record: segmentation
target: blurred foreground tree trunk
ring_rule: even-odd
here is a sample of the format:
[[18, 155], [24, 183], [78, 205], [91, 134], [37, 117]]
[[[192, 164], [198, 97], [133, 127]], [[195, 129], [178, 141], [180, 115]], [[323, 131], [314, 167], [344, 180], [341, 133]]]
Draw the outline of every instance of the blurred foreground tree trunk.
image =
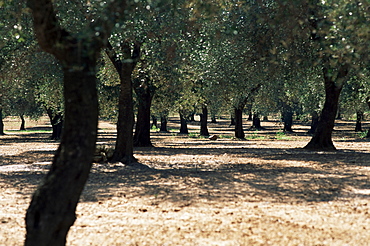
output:
[[[85, 29], [76, 35], [72, 34], [61, 28], [56, 16], [52, 0], [28, 0], [28, 5], [32, 11], [34, 22], [34, 30], [39, 43], [43, 50], [52, 54], [60, 61], [64, 77], [63, 81], [64, 85], [65, 114], [64, 127], [60, 144], [55, 154], [51, 168], [43, 181], [34, 194], [26, 215], [26, 233], [25, 246], [58, 246], [65, 245], [67, 233], [76, 220], [75, 211], [82, 191], [89, 175], [96, 142], [98, 118], [98, 105], [96, 85], [96, 64], [102, 47], [106, 42], [113, 24], [108, 24], [106, 18], [98, 19]], [[113, 1], [106, 9], [108, 13], [113, 14], [113, 12], [125, 7], [124, 1], [121, 1], [119, 6], [114, 6]], [[96, 30], [101, 30], [98, 36]]]

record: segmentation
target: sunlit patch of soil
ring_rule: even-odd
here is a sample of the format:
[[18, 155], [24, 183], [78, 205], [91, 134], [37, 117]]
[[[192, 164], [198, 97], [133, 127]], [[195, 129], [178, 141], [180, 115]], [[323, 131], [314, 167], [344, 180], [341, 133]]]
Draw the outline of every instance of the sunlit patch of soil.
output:
[[[98, 163], [94, 165], [77, 210], [77, 219], [68, 236], [68, 245], [356, 245], [370, 245], [369, 227], [370, 223], [370, 161], [369, 142], [356, 137], [348, 123], [338, 126], [334, 134], [335, 144], [339, 150], [335, 152], [311, 152], [302, 149], [311, 137], [305, 134], [308, 128], [304, 125], [297, 125], [295, 133], [282, 135], [277, 133], [280, 127], [276, 122], [263, 122], [267, 130], [258, 132], [246, 131], [247, 140], [232, 139], [232, 128], [225, 122], [210, 125], [210, 133], [224, 136], [215, 141], [179, 135], [175, 132], [165, 133], [153, 132], [152, 137], [155, 148], [135, 148], [135, 156], [151, 169], [139, 169], [126, 166], [120, 163]], [[0, 245], [22, 245], [25, 233], [24, 216], [32, 193], [46, 172], [58, 143], [40, 135], [15, 134], [1, 137], [0, 192]], [[114, 124], [103, 122], [100, 126], [99, 144], [114, 145]], [[173, 120], [170, 126], [175, 129], [178, 125]], [[198, 124], [193, 124], [191, 129], [198, 131]]]

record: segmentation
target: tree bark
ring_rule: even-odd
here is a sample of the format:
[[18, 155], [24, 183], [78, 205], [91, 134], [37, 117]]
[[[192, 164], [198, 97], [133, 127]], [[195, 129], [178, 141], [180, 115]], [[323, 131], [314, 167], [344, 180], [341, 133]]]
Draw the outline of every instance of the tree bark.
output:
[[137, 119], [134, 137], [134, 146], [141, 147], [151, 147], [153, 146], [150, 139], [150, 128], [151, 130], [150, 121], [150, 110], [152, 102], [153, 97], [155, 92], [155, 88], [149, 84], [149, 78], [143, 78], [144, 83], [140, 83], [141, 79], [138, 79], [135, 85], [135, 92], [137, 96], [138, 100], [138, 110]]
[[307, 132], [310, 134], [314, 134], [315, 130], [316, 130], [319, 120], [319, 114], [315, 111], [313, 111], [311, 117], [311, 126], [309, 131]]
[[212, 115], [211, 118], [211, 123], [217, 123], [217, 117], [214, 115]]
[[151, 130], [153, 127], [158, 128], [158, 121], [156, 116], [152, 115], [151, 117], [152, 119]]
[[347, 64], [341, 65], [336, 69], [330, 68], [328, 64], [324, 64], [323, 71], [325, 87], [325, 92], [326, 96], [324, 105], [317, 127], [315, 132], [312, 138], [308, 144], [303, 148], [311, 150], [336, 150], [336, 149], [332, 141], [332, 133], [338, 108], [339, 96], [347, 77], [349, 72], [349, 68]]
[[290, 107], [288, 108], [286, 108], [283, 112], [283, 120], [284, 126], [283, 131], [286, 132], [293, 132], [292, 126], [293, 124], [293, 114], [294, 114]]
[[54, 140], [58, 140], [61, 138], [63, 127], [63, 113], [61, 112], [55, 112], [51, 109], [47, 108], [49, 109], [46, 110], [51, 123], [52, 129], [52, 134], [50, 138], [50, 139]]
[[202, 113], [200, 115], [200, 135], [203, 136], [209, 136], [209, 133], [207, 125], [208, 115], [208, 110], [206, 105], [203, 105], [202, 108]]
[[[102, 47], [106, 42], [114, 23], [108, 23], [105, 16], [98, 18], [86, 29], [81, 31], [85, 34], [72, 35], [60, 27], [52, 0], [28, 0], [28, 5], [32, 11], [34, 26], [34, 30], [40, 46], [43, 50], [52, 54], [59, 60], [63, 70], [65, 113], [64, 130], [62, 134], [61, 142], [54, 157], [52, 165], [44, 180], [33, 195], [32, 200], [26, 214], [26, 233], [25, 246], [61, 246], [66, 244], [66, 235], [76, 219], [75, 213], [77, 204], [89, 174], [96, 143], [98, 119], [98, 105], [96, 85], [96, 64]], [[107, 6], [107, 11], [119, 13], [125, 9], [125, 2], [121, 1], [119, 7], [113, 2]], [[101, 30], [98, 36], [96, 30]]]
[[233, 126], [234, 125], [235, 127], [235, 117], [233, 114], [230, 118], [230, 125], [228, 126]]
[[188, 131], [187, 122], [187, 118], [181, 111], [179, 112], [180, 116], [180, 134], [187, 134], [189, 133]]
[[161, 122], [160, 131], [161, 132], [168, 132], [167, 126], [168, 120], [167, 121], [167, 116], [163, 115], [160, 117]]
[[251, 125], [250, 129], [259, 130], [263, 130], [266, 129], [261, 126], [261, 122], [260, 117], [258, 113], [254, 113], [252, 119], [252, 127]]
[[5, 135], [4, 129], [3, 114], [3, 112], [2, 114], [3, 110], [4, 109], [0, 108], [0, 135]]
[[25, 125], [25, 120], [24, 115], [20, 115], [21, 123], [20, 127], [20, 131], [25, 131], [26, 130]]
[[362, 121], [364, 117], [364, 113], [361, 111], [357, 111], [356, 114], [357, 117], [356, 118], [355, 132], [360, 132], [364, 131], [362, 129]]
[[108, 43], [106, 53], [115, 67], [120, 79], [120, 92], [118, 106], [119, 104], [117, 128], [117, 136], [114, 153], [111, 161], [115, 162], [115, 161], [129, 164], [137, 161], [133, 154], [133, 129], [134, 123], [133, 98], [132, 73], [140, 56], [140, 44], [136, 42], [132, 51], [128, 41], [125, 41], [122, 45], [122, 50], [124, 61], [119, 60], [117, 55], [112, 46]]
[[241, 108], [236, 108], [235, 106], [234, 110], [235, 118], [235, 137], [240, 139], [244, 139], [245, 138], [245, 134], [243, 128], [243, 122], [242, 118], [243, 114], [243, 109]]
[[255, 93], [257, 93], [261, 87], [262, 86], [261, 84], [257, 84], [254, 88], [252, 88], [248, 95], [238, 102], [238, 104], [234, 106], [235, 126], [235, 137], [240, 139], [244, 139], [245, 137], [245, 135], [243, 129], [243, 124], [242, 119], [243, 111], [249, 100], [250, 101], [251, 101], [251, 97], [253, 97]]

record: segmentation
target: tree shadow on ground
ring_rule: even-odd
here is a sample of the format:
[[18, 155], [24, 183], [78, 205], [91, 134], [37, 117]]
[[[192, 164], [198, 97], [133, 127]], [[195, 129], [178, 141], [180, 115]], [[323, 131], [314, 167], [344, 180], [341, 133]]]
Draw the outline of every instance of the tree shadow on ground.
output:
[[[308, 151], [301, 149], [277, 148], [264, 148], [264, 142], [259, 143], [260, 148], [250, 147], [250, 141], [234, 141], [228, 140], [212, 141], [165, 142], [167, 147], [135, 148], [135, 154], [144, 156], [151, 156], [150, 161], [139, 157], [139, 161], [153, 168], [150, 169], [137, 169], [118, 164], [94, 164], [81, 201], [86, 202], [102, 201], [116, 197], [125, 197], [129, 199], [147, 199], [155, 203], [168, 202], [183, 204], [189, 204], [204, 200], [215, 202], [221, 201], [274, 202], [290, 203], [295, 202], [320, 202], [331, 201], [349, 196], [360, 196], [365, 199], [370, 199], [369, 192], [355, 193], [351, 190], [370, 190], [369, 176], [361, 169], [369, 167], [370, 154], [366, 152], [343, 150], [332, 152]], [[4, 171], [0, 171], [0, 182], [17, 189], [24, 195], [31, 195], [35, 188], [42, 180], [50, 165], [37, 163], [51, 161], [55, 150], [41, 150], [39, 151], [27, 151], [16, 156], [0, 156], [0, 167], [23, 163], [26, 168]], [[33, 133], [21, 138], [8, 136], [2, 139], [2, 143], [11, 144], [15, 141], [22, 143], [33, 141], [45, 141], [44, 133]], [[111, 141], [112, 133], [102, 134], [100, 140]]]
[[[339, 156], [327, 153], [328, 157], [318, 154], [309, 155], [302, 151], [283, 149], [269, 150], [268, 154], [264, 153], [265, 150], [254, 149], [254, 156], [267, 161], [261, 164], [248, 163], [228, 164], [222, 164], [213, 170], [206, 170], [201, 166], [189, 166], [185, 168], [138, 170], [126, 168], [122, 166], [102, 166], [100, 172], [98, 168], [91, 173], [87, 189], [91, 192], [86, 192], [83, 201], [96, 201], [102, 199], [108, 199], [118, 193], [124, 196], [131, 197], [154, 198], [160, 201], [181, 202], [197, 202], [200, 198], [215, 202], [232, 200], [282, 202], [317, 202], [330, 201], [349, 196], [356, 195], [350, 190], [370, 190], [370, 182], [367, 175], [353, 170], [370, 165], [366, 162], [369, 157], [369, 153], [338, 153], [355, 157], [358, 162], [345, 163], [341, 160], [335, 160]], [[312, 167], [308, 165], [300, 166], [275, 164], [276, 160], [289, 162], [314, 163]], [[365, 199], [370, 199], [368, 193], [360, 195]], [[198, 151], [199, 156], [206, 153]], [[208, 148], [207, 153], [213, 153]]]

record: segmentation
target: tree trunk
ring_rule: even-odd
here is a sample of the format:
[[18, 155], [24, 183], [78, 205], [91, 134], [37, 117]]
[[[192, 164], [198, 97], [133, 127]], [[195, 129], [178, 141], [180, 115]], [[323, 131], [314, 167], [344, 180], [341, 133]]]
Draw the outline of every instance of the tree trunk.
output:
[[137, 119], [134, 137], [134, 146], [141, 147], [151, 147], [153, 146], [150, 139], [150, 110], [155, 90], [154, 87], [147, 84], [143, 84], [135, 83], [135, 91], [138, 98], [138, 110]]
[[311, 116], [312, 120], [311, 118], [311, 126], [309, 131], [307, 132], [310, 134], [314, 134], [315, 131], [317, 127], [319, 120], [319, 114], [315, 111], [314, 110]]
[[132, 62], [123, 62], [117, 58], [119, 57], [109, 43], [106, 52], [115, 67], [120, 79], [120, 88], [118, 117], [117, 128], [117, 136], [114, 154], [111, 161], [115, 162], [115, 161], [129, 164], [136, 161], [136, 159], [133, 155], [133, 131], [134, 121], [133, 102], [132, 73], [140, 56], [140, 45], [136, 42], [132, 51], [128, 42], [124, 42], [122, 45], [122, 51], [124, 59]]
[[283, 112], [283, 120], [284, 126], [283, 131], [286, 132], [293, 132], [292, 128], [293, 122], [293, 112], [289, 110]]
[[168, 120], [167, 121], [167, 116], [163, 115], [160, 117], [161, 122], [160, 131], [161, 132], [168, 132], [167, 128], [167, 124]]
[[253, 120], [253, 113], [251, 112], [249, 112], [248, 117], [249, 118], [246, 120], [251, 121]]
[[230, 125], [228, 126], [233, 126], [234, 125], [235, 127], [235, 117], [233, 114], [230, 118]]
[[25, 125], [25, 120], [24, 115], [20, 115], [21, 123], [20, 127], [20, 131], [25, 131], [26, 130]]
[[330, 68], [324, 65], [323, 69], [325, 88], [325, 92], [326, 96], [324, 105], [317, 127], [315, 132], [312, 138], [308, 144], [303, 148], [311, 150], [336, 150], [336, 149], [332, 141], [332, 133], [336, 116], [338, 109], [338, 105], [340, 93], [349, 71], [348, 65], [342, 65], [337, 69], [337, 73], [335, 73], [335, 69]]
[[[76, 219], [75, 211], [82, 191], [87, 180], [91, 167], [97, 135], [98, 117], [98, 104], [96, 84], [96, 70], [97, 60], [101, 52], [101, 48], [107, 41], [114, 24], [107, 21], [106, 15], [96, 19], [88, 28], [83, 30], [78, 35], [73, 35], [60, 27], [52, 0], [28, 0], [28, 6], [32, 11], [34, 26], [34, 30], [40, 46], [43, 50], [52, 54], [59, 60], [63, 70], [65, 113], [64, 129], [60, 144], [54, 157], [52, 165], [42, 184], [36, 190], [26, 214], [26, 233], [25, 246], [62, 246], [66, 244], [66, 235]], [[120, 1], [119, 6], [114, 1], [107, 5], [109, 12], [115, 10], [117, 15], [125, 10], [125, 1]]]
[[252, 127], [251, 125], [250, 129], [260, 130], [264, 130], [265, 129], [261, 126], [261, 122], [260, 117], [258, 113], [254, 113], [252, 119]]
[[241, 108], [236, 108], [235, 106], [234, 110], [235, 114], [235, 137], [240, 139], [244, 139], [245, 137], [244, 131], [243, 128], [243, 122], [242, 118], [243, 114], [243, 109]]
[[200, 126], [201, 124], [200, 131], [200, 135], [203, 136], [209, 136], [209, 133], [207, 125], [208, 113], [208, 111], [207, 106], [203, 105], [202, 108], [202, 114], [200, 114]]
[[187, 121], [186, 117], [180, 110], [180, 134], [188, 134], [189, 132], [188, 133]]
[[156, 116], [152, 115], [151, 117], [152, 119], [151, 130], [153, 127], [158, 128], [158, 121]]
[[[76, 219], [75, 212], [79, 198], [88, 177], [95, 148], [97, 130], [98, 108], [95, 75], [93, 70], [95, 66], [95, 61], [89, 61], [89, 64], [82, 64], [86, 67], [82, 70], [77, 70], [72, 66], [63, 68], [64, 76], [65, 120], [64, 129], [60, 145], [55, 155], [52, 166], [43, 183], [34, 194], [26, 215], [26, 225], [27, 233], [25, 245], [30, 246], [65, 245], [66, 241], [66, 235]], [[77, 55], [76, 60], [80, 59]], [[87, 53], [87, 51], [80, 53]]]
[[53, 112], [53, 110], [52, 109], [48, 109], [46, 110], [50, 120], [52, 128], [52, 134], [50, 138], [53, 140], [58, 140], [61, 138], [63, 127], [63, 113], [61, 112]]
[[195, 113], [194, 112], [190, 114], [188, 118], [190, 122], [195, 122]]
[[5, 135], [4, 130], [3, 116], [2, 111], [3, 113], [3, 109], [1, 107], [0, 110], [0, 135]]
[[364, 113], [361, 111], [357, 111], [356, 116], [357, 116], [356, 119], [355, 132], [360, 132], [364, 131], [362, 129], [362, 121], [364, 117]]
[[121, 81], [120, 87], [119, 104], [118, 116], [117, 129], [117, 137], [116, 141], [115, 150], [111, 161], [118, 161], [127, 164], [136, 161], [133, 155], [133, 137], [134, 115], [133, 108], [132, 93], [131, 72], [123, 72], [120, 79]]
[[214, 115], [212, 115], [211, 118], [211, 123], [217, 123], [217, 117]]

